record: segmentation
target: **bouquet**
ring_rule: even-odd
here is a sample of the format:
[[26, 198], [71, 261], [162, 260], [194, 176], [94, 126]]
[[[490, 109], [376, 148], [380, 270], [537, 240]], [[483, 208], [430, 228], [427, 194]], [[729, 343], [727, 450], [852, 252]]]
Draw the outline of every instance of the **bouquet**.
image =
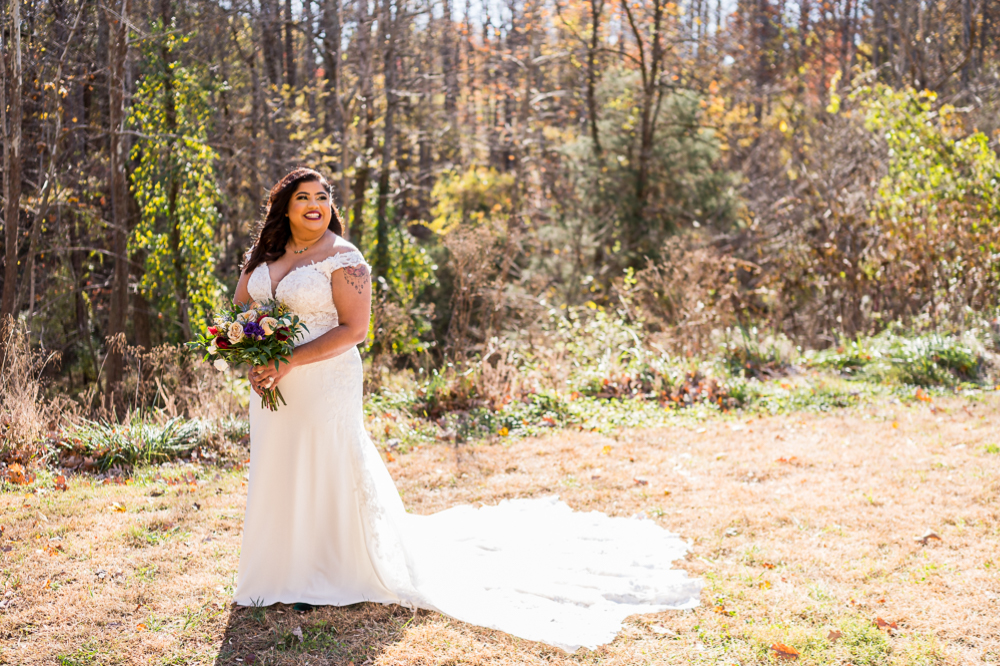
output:
[[[280, 363], [287, 363], [293, 352], [294, 342], [307, 327], [281, 302], [272, 299], [262, 303], [252, 302], [245, 305], [234, 305], [213, 314], [213, 325], [206, 328], [196, 341], [187, 343], [189, 347], [205, 351], [204, 358], [222, 372], [228, 367], [245, 363], [251, 366], [259, 366], [273, 363], [277, 370]], [[277, 387], [262, 390], [261, 405], [273, 411], [277, 409], [278, 403], [287, 404]]]

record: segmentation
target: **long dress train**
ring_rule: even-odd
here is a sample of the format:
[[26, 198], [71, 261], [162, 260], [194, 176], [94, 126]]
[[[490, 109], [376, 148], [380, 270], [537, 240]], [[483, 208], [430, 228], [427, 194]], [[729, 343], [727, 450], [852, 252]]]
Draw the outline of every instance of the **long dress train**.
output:
[[[670, 565], [688, 549], [682, 540], [649, 520], [613, 518], [597, 512], [574, 512], [556, 497], [510, 500], [482, 508], [459, 506], [428, 516], [408, 514], [385, 466], [365, 430], [362, 403], [362, 361], [356, 347], [337, 357], [291, 370], [280, 382], [287, 403], [273, 413], [250, 401], [251, 452], [247, 502], [235, 602], [241, 605], [305, 602], [317, 605], [345, 605], [366, 600], [435, 610], [460, 620], [573, 651], [612, 641], [627, 615], [693, 607], [698, 603], [702, 583]], [[275, 294], [306, 322], [309, 332], [303, 343], [338, 325], [329, 282], [334, 270], [364, 263], [363, 255], [353, 250], [292, 270], [278, 285]], [[267, 265], [262, 264], [251, 274], [247, 289], [256, 301], [272, 297]]]

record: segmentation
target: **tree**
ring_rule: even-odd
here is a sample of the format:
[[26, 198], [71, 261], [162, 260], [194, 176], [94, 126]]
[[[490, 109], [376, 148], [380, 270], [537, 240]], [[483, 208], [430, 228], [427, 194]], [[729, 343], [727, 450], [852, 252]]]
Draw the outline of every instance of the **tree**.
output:
[[[115, 262], [108, 328], [109, 337], [114, 338], [125, 335], [128, 295], [129, 259], [127, 249], [127, 239], [129, 231], [128, 196], [125, 166], [127, 159], [127, 148], [124, 138], [125, 108], [125, 64], [129, 50], [128, 40], [127, 19], [130, 14], [130, 0], [122, 0], [116, 8], [106, 7], [105, 12], [111, 32], [109, 43], [110, 82], [109, 93], [110, 184], [112, 207], [112, 250]], [[123, 372], [123, 349], [119, 340], [110, 345], [107, 362], [106, 407], [110, 408], [120, 404], [121, 393], [120, 384]]]
[[141, 287], [146, 296], [177, 327], [171, 337], [189, 340], [193, 321], [201, 320], [217, 298], [219, 285], [214, 273], [215, 264], [214, 229], [218, 221], [214, 164], [218, 157], [207, 141], [207, 123], [209, 116], [206, 92], [194, 70], [177, 61], [174, 54], [188, 40], [166, 30], [163, 22], [155, 28], [160, 47], [148, 47], [144, 54], [148, 68], [135, 94], [128, 124], [140, 135], [132, 154], [138, 164], [132, 175], [132, 185], [142, 215], [133, 237], [133, 249], [146, 250], [146, 268]]
[[10, 93], [9, 106], [6, 99], [0, 96], [0, 121], [3, 125], [4, 143], [4, 194], [5, 198], [4, 217], [5, 227], [4, 282], [0, 307], [0, 317], [14, 315], [17, 290], [18, 245], [20, 226], [20, 200], [21, 196], [23, 99], [24, 91], [21, 51], [21, 37], [22, 25], [19, 0], [11, 0], [11, 45], [3, 44], [3, 87], [6, 92], [8, 75], [10, 79]]

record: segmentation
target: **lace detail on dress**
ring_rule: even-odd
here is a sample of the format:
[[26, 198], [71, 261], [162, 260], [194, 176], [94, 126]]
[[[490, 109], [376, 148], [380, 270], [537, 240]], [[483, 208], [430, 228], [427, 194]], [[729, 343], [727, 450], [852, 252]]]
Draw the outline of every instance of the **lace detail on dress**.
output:
[[[303, 345], [339, 325], [338, 314], [332, 298], [331, 276], [334, 271], [350, 266], [368, 265], [359, 250], [354, 249], [335, 254], [323, 260], [294, 268], [281, 279], [273, 296], [283, 302], [305, 323], [308, 330], [295, 343]], [[253, 272], [248, 281], [248, 292], [254, 300], [265, 300], [271, 298], [271, 279], [267, 264], [262, 262]]]
[[356, 250], [349, 251], [336, 254], [320, 262], [312, 264], [316, 269], [322, 271], [329, 279], [334, 271], [351, 266], [363, 265], [370, 269], [370, 268], [360, 251]]
[[248, 292], [251, 298], [256, 301], [264, 301], [270, 299], [271, 295], [271, 290], [270, 279], [266, 264], [260, 264], [252, 272], [248, 280], [247, 286]]

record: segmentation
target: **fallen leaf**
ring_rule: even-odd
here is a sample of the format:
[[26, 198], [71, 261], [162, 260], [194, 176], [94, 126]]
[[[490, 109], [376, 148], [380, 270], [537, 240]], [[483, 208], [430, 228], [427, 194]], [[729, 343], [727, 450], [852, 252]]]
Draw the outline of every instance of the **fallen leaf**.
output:
[[799, 651], [794, 648], [781, 643], [776, 643], [771, 646], [771, 648], [779, 658], [787, 660], [796, 660], [800, 655]]
[[111, 505], [111, 507], [112, 511], [117, 512], [125, 512], [127, 511], [126, 507], [116, 502]]
[[139, 623], [136, 627], [137, 631], [143, 631], [147, 629], [147, 625], [143, 623]]
[[770, 589], [772, 586], [771, 582], [764, 580], [766, 581], [762, 581], [758, 584], [759, 589], [766, 590]]
[[892, 428], [897, 429], [899, 428], [899, 422], [897, 421], [893, 421], [892, 424]]
[[787, 458], [783, 457], [778, 458], [775, 462], [786, 464], [795, 465], [799, 465], [799, 460], [796, 456], [792, 456]]
[[194, 502], [192, 506], [196, 511], [200, 510], [201, 506], [198, 502]]
[[56, 490], [66, 491], [68, 488], [65, 476], [63, 475], [58, 475], [54, 481], [54, 486]]
[[774, 569], [776, 565], [773, 564], [768, 562], [762, 562], [761, 566], [766, 569]]
[[633, 480], [636, 485], [639, 485], [644, 486], [649, 484], [648, 480], [644, 478], [640, 477], [635, 477]]
[[304, 642], [304, 636], [301, 627], [297, 627], [290, 632], [298, 638], [300, 642]]
[[884, 630], [890, 633], [898, 629], [898, 625], [894, 622], [889, 622], [880, 617], [876, 617], [875, 624], [880, 630]]
[[924, 534], [920, 536], [915, 538], [915, 541], [925, 546], [929, 544], [927, 543], [932, 540], [942, 541], [941, 537], [931, 530], [929, 528]]
[[396, 459], [394, 455], [390, 452], [386, 452], [386, 458], [387, 462], [394, 462]]
[[931, 398], [929, 394], [925, 392], [922, 388], [918, 388], [915, 393], [915, 397], [918, 401], [925, 402], [931, 402]]
[[35, 474], [26, 470], [22, 465], [15, 463], [8, 466], [5, 471], [3, 476], [7, 481], [16, 485], [30, 485], [35, 479]]
[[832, 642], [836, 642], [838, 640], [842, 637], [842, 632], [835, 630], [830, 630], [827, 636], [827, 639]]
[[51, 589], [51, 579], [46, 579], [46, 580], [43, 586], [43, 589]]
[[610, 445], [604, 445], [599, 455], [608, 455], [610, 454], [612, 450], [612, 446]]

